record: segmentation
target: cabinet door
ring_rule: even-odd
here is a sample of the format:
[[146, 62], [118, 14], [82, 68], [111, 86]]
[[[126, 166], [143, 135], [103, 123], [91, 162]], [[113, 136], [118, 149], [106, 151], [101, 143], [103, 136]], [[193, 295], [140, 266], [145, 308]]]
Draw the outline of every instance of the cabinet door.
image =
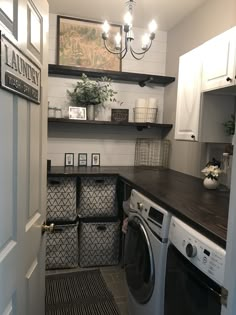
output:
[[204, 44], [205, 48], [203, 63], [203, 75], [202, 90], [204, 91], [226, 87], [235, 84], [235, 55], [236, 29], [232, 28], [216, 37]]
[[180, 57], [179, 62], [178, 90], [177, 95], [176, 123], [175, 130], [175, 139], [180, 140], [198, 140], [198, 134], [200, 109], [201, 93], [202, 62], [202, 46], [201, 46], [193, 50]]

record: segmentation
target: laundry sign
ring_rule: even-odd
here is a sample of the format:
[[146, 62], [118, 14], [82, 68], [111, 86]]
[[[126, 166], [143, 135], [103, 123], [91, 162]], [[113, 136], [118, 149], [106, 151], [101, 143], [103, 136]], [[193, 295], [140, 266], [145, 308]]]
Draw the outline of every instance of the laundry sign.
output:
[[41, 70], [35, 63], [20, 50], [5, 36], [0, 33], [1, 45], [0, 56], [1, 54], [1, 66], [0, 87], [19, 95], [35, 103], [39, 104], [41, 95], [40, 96], [41, 78]]

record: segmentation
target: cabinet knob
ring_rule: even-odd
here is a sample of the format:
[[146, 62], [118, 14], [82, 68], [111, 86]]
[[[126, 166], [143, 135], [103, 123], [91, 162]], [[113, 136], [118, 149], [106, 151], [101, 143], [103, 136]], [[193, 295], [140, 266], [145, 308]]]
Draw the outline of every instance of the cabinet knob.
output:
[[191, 137], [194, 141], [195, 139], [195, 135], [191, 135]]
[[227, 77], [226, 80], [228, 82], [232, 82], [232, 79], [229, 77]]

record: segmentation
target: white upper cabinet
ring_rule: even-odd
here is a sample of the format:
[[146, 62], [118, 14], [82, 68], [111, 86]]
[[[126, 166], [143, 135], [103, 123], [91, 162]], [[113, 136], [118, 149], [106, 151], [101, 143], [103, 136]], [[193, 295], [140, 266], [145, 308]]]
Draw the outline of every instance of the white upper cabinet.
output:
[[227, 87], [231, 86], [236, 84], [235, 75], [236, 66], [235, 68], [236, 44], [236, 29], [235, 27], [219, 35], [208, 41], [204, 45], [204, 50], [203, 69], [202, 90], [207, 91]]
[[179, 69], [178, 82], [177, 103], [176, 116], [175, 135], [175, 139], [180, 140], [188, 140], [197, 141], [198, 139], [199, 117], [200, 113], [201, 91], [202, 65], [202, 46], [201, 46], [183, 55], [179, 59]]
[[[223, 123], [229, 120], [234, 111], [235, 101], [235, 95], [231, 95], [215, 93], [211, 89], [217, 90], [213, 85], [213, 81], [216, 85], [217, 78], [219, 79], [218, 83], [223, 81], [230, 85], [232, 83], [222, 79], [224, 73], [227, 79], [228, 74], [223, 70], [223, 66], [229, 70], [229, 63], [233, 64], [232, 59], [228, 53], [228, 63], [224, 58], [223, 62], [219, 56], [219, 52], [223, 54], [225, 47], [233, 47], [233, 45], [223, 45], [224, 49], [219, 45], [219, 49], [216, 54], [218, 58], [210, 61], [208, 50], [210, 41], [183, 55], [179, 59], [179, 71], [178, 80], [177, 103], [176, 113], [175, 136], [175, 140], [184, 140], [217, 143], [225, 143], [230, 142], [230, 137], [227, 136], [224, 129]], [[209, 85], [211, 82], [211, 88], [209, 92], [203, 92], [203, 68], [206, 63], [206, 55], [211, 63], [209, 67], [209, 74], [211, 68], [211, 77], [215, 79], [208, 80]], [[223, 84], [217, 88], [223, 88]], [[211, 49], [214, 46], [210, 45]], [[215, 70], [213, 64], [215, 64]], [[220, 76], [220, 71], [222, 75]]]

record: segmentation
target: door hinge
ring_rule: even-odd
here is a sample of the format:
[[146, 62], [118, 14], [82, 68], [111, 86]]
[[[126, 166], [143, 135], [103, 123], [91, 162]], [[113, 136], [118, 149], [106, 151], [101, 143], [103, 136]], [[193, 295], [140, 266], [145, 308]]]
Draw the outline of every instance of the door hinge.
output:
[[228, 297], [228, 290], [226, 288], [222, 287], [221, 288], [221, 304], [225, 306], [226, 307], [227, 307]]

